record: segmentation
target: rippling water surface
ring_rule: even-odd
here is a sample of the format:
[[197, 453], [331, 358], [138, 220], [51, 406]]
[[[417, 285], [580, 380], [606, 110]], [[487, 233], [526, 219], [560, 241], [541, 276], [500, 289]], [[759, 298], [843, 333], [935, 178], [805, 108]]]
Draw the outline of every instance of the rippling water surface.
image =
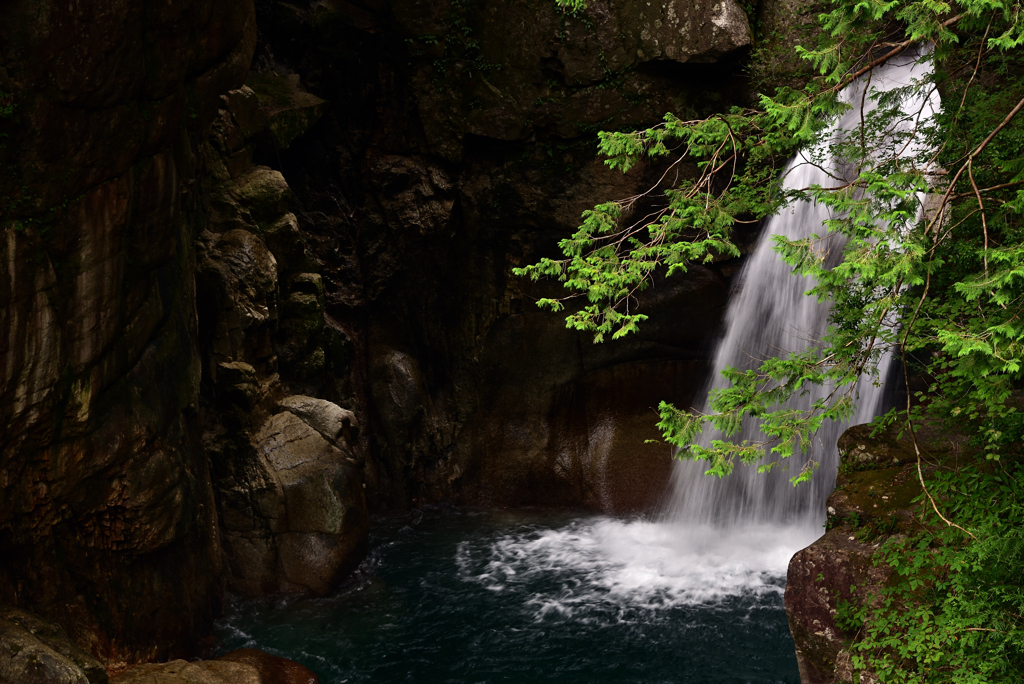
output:
[[232, 601], [218, 627], [223, 648], [256, 647], [300, 661], [321, 675], [321, 682], [524, 683], [798, 683], [799, 677], [782, 602], [786, 566], [792, 553], [816, 538], [820, 529], [746, 527], [727, 534], [711, 528], [689, 528], [640, 520], [533, 511], [462, 511], [435, 512], [378, 524], [371, 540], [371, 553], [353, 581], [332, 597]]

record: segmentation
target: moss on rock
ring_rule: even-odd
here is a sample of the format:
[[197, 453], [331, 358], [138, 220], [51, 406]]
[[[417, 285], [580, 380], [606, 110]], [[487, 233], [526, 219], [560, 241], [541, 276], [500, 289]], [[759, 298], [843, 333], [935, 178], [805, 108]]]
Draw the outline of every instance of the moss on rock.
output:
[[302, 89], [299, 74], [286, 75], [250, 73], [246, 80], [246, 84], [256, 95], [266, 114], [269, 128], [279, 148], [287, 149], [293, 141], [307, 131], [321, 118], [329, 105], [326, 101]]

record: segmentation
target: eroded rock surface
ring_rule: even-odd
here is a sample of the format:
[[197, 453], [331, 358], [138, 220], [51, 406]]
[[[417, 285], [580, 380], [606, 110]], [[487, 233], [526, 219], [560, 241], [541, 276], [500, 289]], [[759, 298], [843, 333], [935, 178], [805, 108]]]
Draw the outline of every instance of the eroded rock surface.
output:
[[[838, 440], [841, 462], [835, 490], [828, 500], [827, 533], [810, 546], [794, 555], [789, 566], [785, 596], [786, 609], [795, 644], [802, 684], [852, 684], [855, 680], [850, 664], [849, 642], [857, 635], [845, 633], [835, 624], [838, 601], [870, 602], [890, 576], [889, 566], [875, 564], [873, 556], [883, 540], [908, 534], [915, 523], [912, 500], [920, 494], [916, 453], [908, 436], [898, 437], [898, 425], [872, 438], [870, 424], [849, 428]], [[926, 426], [920, 429], [918, 440], [926, 459], [923, 466], [925, 477], [934, 468], [934, 464], [963, 447], [956, 440], [938, 430]]]
[[262, 678], [262, 684], [320, 684], [317, 675], [307, 668], [296, 662], [255, 649], [244, 648], [233, 651], [217, 658], [218, 661], [236, 662], [253, 666]]
[[28, 612], [8, 607], [0, 607], [0, 684], [106, 684], [108, 680], [106, 671], [98, 661], [71, 642], [62, 628]]
[[343, 409], [332, 403], [322, 399], [298, 395], [294, 395], [285, 398], [278, 403], [278, 408], [289, 412], [301, 418], [306, 424], [314, 429], [335, 446], [344, 449], [350, 444], [354, 443], [354, 437], [358, 435], [358, 422], [351, 411]]
[[[229, 475], [219, 480], [225, 553], [231, 566], [231, 584], [244, 593], [257, 594], [269, 591], [308, 591], [324, 594], [361, 560], [366, 549], [369, 519], [360, 471], [343, 432], [347, 412], [326, 401], [303, 397], [289, 397], [282, 401], [282, 406], [294, 405], [306, 409], [312, 425], [287, 409], [270, 417], [253, 435], [253, 449], [236, 454]], [[329, 442], [320, 429], [331, 435]]]
[[255, 666], [242, 663], [217, 661], [208, 661], [190, 662], [182, 660], [176, 660], [165, 663], [154, 663], [138, 665], [111, 679], [114, 684], [264, 684]]
[[[325, 323], [322, 279], [306, 249], [296, 215], [290, 212], [291, 190], [282, 173], [252, 161], [273, 134], [275, 117], [296, 115], [296, 109], [285, 110], [279, 101], [272, 107], [245, 86], [224, 96], [214, 129], [215, 179], [212, 189], [212, 216], [198, 241], [197, 296], [201, 354], [203, 359], [201, 410], [204, 421], [204, 443], [211, 462], [215, 496], [220, 516], [229, 587], [246, 594], [283, 591], [326, 592], [361, 560], [366, 546], [368, 517], [355, 437], [358, 423], [352, 413], [325, 399], [288, 393], [288, 388], [313, 377], [320, 381], [329, 364], [325, 350], [337, 333]], [[298, 137], [315, 118], [289, 118], [290, 139]], [[294, 94], [296, 79], [250, 79], [258, 88], [267, 81]]]
[[200, 372], [197, 349], [193, 241], [205, 219], [209, 127], [218, 110], [220, 95], [243, 84], [257, 39], [252, 0], [173, 0], [156, 4], [115, 2], [68, 3], [11, 1], [0, 7], [0, 93], [5, 105], [0, 120], [0, 319], [0, 602], [26, 607], [67, 627], [72, 640], [101, 658], [115, 662], [194, 653], [209, 632], [221, 585], [221, 560], [215, 510], [197, 416]]
[[[434, 59], [415, 61], [412, 84], [417, 91], [418, 113], [431, 149], [453, 160], [464, 154], [464, 136], [471, 135], [508, 141], [528, 139], [539, 128], [552, 126], [562, 138], [578, 137], [584, 129], [631, 110], [634, 117], [644, 100], [663, 100], [669, 93], [658, 91], [648, 76], [636, 73], [645, 66], [674, 68], [715, 62], [751, 45], [752, 37], [746, 13], [734, 0], [647, 2], [643, 0], [597, 0], [577, 13], [564, 14], [553, 2], [483, 2], [473, 8], [446, 2], [399, 2], [392, 9], [394, 20], [413, 45], [413, 56], [426, 55]], [[348, 20], [341, 5], [331, 14], [321, 12], [318, 28], [325, 32]], [[667, 109], [653, 112], [653, 124]], [[683, 97], [675, 103], [688, 108]]]
[[254, 649], [238, 649], [215, 659], [192, 662], [177, 660], [168, 662], [137, 665], [112, 678], [111, 684], [319, 684], [319, 679], [315, 673], [296, 662]]

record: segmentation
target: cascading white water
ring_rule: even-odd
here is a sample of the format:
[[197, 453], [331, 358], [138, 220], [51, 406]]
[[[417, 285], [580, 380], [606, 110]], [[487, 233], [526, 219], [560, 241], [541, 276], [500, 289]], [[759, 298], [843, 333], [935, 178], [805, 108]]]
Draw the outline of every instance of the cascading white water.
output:
[[[794, 488], [785, 470], [760, 475], [753, 467], [738, 465], [731, 475], [721, 480], [704, 475], [705, 462], [678, 462], [675, 467], [669, 501], [656, 519], [591, 518], [557, 529], [534, 529], [510, 535], [492, 544], [484, 561], [469, 553], [458, 560], [470, 579], [497, 593], [515, 578], [574, 573], [575, 580], [553, 582], [551, 590], [533, 595], [527, 603], [540, 619], [547, 614], [586, 616], [608, 608], [658, 610], [686, 606], [709, 606], [741, 597], [781, 597], [790, 556], [822, 535], [826, 499], [833, 486], [838, 464], [836, 441], [846, 424], [827, 424], [818, 431], [810, 456], [821, 464], [810, 483]], [[720, 370], [727, 366], [750, 369], [767, 356], [803, 349], [819, 340], [827, 328], [829, 308], [804, 295], [812, 283], [795, 275], [770, 247], [774, 234], [796, 239], [823, 232], [822, 224], [829, 217], [825, 208], [804, 202], [788, 208], [768, 222], [739, 279], [727, 312], [725, 332], [718, 345], [707, 390], [721, 386]], [[843, 95], [854, 107], [835, 125], [833, 136], [854, 130], [861, 115], [875, 106], [864, 90], [885, 91], [921, 78], [929, 65], [917, 63], [918, 54], [907, 54], [875, 69], [871, 76], [848, 87]], [[792, 188], [833, 184], [824, 170], [809, 163], [810, 154], [801, 154], [788, 166], [786, 184]], [[850, 422], [867, 422], [880, 410], [883, 390], [871, 376], [860, 383], [858, 409]], [[904, 102], [911, 119], [928, 119], [937, 107], [937, 96]], [[810, 393], [789, 405], [807, 408], [818, 396]], [[838, 259], [843, 244], [830, 238], [831, 259]], [[757, 439], [756, 430], [747, 424], [738, 439]], [[889, 359], [882, 359], [877, 379], [885, 380]], [[845, 173], [834, 160], [826, 170], [841, 177]], [[907, 155], [919, 151], [914, 144], [893, 140], [892, 145], [907, 144]], [[805, 457], [792, 457], [801, 466]]]
[[[849, 423], [827, 422], [818, 431], [808, 455], [795, 454], [790, 465], [798, 470], [808, 456], [820, 465], [810, 483], [794, 488], [788, 480], [794, 473], [779, 469], [761, 475], [752, 467], [738, 465], [730, 476], [722, 479], [705, 476], [706, 462], [683, 461], [675, 465], [670, 498], [665, 503], [664, 519], [677, 524], [710, 524], [724, 528], [755, 523], [793, 525], [820, 530], [825, 514], [825, 501], [833, 488], [838, 466], [837, 439], [848, 425], [867, 422], [882, 410], [883, 391], [892, 356], [887, 354], [880, 362], [877, 377], [863, 376], [857, 386], [857, 409]], [[829, 306], [803, 294], [814, 285], [809, 278], [796, 276], [772, 249], [772, 237], [778, 235], [795, 240], [822, 233], [823, 222], [831, 218], [827, 207], [802, 201], [769, 220], [741, 274], [728, 308], [724, 335], [717, 346], [708, 391], [728, 386], [720, 371], [727, 366], [746, 370], [759, 366], [762, 359], [808, 348], [822, 338], [828, 326]], [[862, 116], [876, 105], [866, 90], [881, 92], [908, 85], [922, 77], [929, 65], [918, 62], [920, 55], [911, 52], [877, 67], [870, 76], [848, 86], [841, 96], [853, 106], [835, 125], [831, 136], [845, 136], [856, 130]], [[809, 162], [809, 154], [802, 153], [789, 163], [784, 184], [791, 189], [833, 185], [846, 173], [837, 159], [822, 167]], [[933, 115], [938, 103], [936, 94], [911, 97], [903, 105], [911, 117], [905, 125]], [[785, 404], [788, 408], [807, 409], [830, 389], [817, 387]], [[764, 440], [754, 421], [746, 421], [735, 440]], [[835, 235], [827, 241], [826, 263], [838, 261], [844, 242]], [[723, 436], [707, 429], [701, 439], [703, 446]], [[912, 143], [903, 154], [916, 152]]]

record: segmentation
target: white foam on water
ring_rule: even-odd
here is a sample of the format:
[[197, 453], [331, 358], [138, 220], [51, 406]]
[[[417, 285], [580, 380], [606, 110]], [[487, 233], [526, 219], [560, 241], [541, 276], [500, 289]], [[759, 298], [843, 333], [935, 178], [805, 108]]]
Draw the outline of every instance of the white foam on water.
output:
[[585, 617], [595, 609], [659, 610], [685, 606], [713, 605], [728, 597], [778, 595], [783, 591], [787, 566], [791, 556], [823, 533], [819, 526], [744, 525], [727, 530], [709, 525], [691, 525], [600, 517], [573, 522], [559, 529], [526, 528], [499, 538], [488, 546], [461, 543], [456, 558], [462, 578], [493, 592], [519, 592], [538, 617], [567, 616]]

